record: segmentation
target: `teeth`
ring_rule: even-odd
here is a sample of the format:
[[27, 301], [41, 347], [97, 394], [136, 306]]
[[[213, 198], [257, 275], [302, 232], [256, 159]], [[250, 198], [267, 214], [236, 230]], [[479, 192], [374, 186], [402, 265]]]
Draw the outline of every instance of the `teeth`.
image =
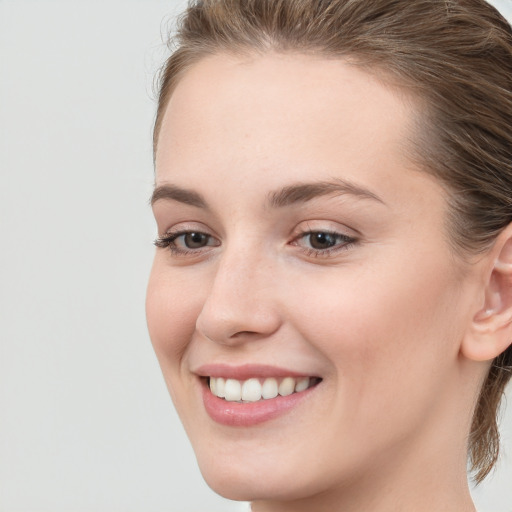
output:
[[287, 396], [292, 394], [295, 390], [295, 379], [294, 379], [290, 377], [286, 377], [280, 384], [278, 389], [281, 396]]
[[262, 387], [258, 379], [253, 378], [244, 382], [241, 389], [241, 400], [246, 401], [252, 402], [260, 400], [262, 395]]
[[278, 387], [277, 380], [274, 378], [267, 378], [264, 382], [262, 388], [262, 394], [261, 394], [263, 399], [268, 399], [275, 398], [278, 394]]
[[[225, 397], [225, 379], [223, 378], [218, 378], [217, 377], [215, 385], [214, 383], [215, 390], [214, 394], [219, 397]], [[212, 380], [214, 379], [209, 379]]]
[[233, 379], [227, 379], [225, 382], [225, 399], [228, 401], [241, 401], [241, 385], [240, 381]]
[[286, 377], [279, 382], [276, 378], [267, 378], [262, 381], [257, 378], [251, 378], [245, 381], [241, 381], [234, 379], [225, 379], [221, 377], [209, 377], [209, 386], [212, 394], [227, 401], [248, 402], [255, 402], [264, 399], [272, 399], [279, 395], [284, 396], [288, 396], [295, 392], [305, 391], [318, 380], [305, 377], [296, 379], [292, 377]]
[[296, 384], [295, 385], [295, 392], [300, 392], [305, 390], [309, 388], [310, 381], [309, 377], [305, 377], [305, 378], [298, 379]]

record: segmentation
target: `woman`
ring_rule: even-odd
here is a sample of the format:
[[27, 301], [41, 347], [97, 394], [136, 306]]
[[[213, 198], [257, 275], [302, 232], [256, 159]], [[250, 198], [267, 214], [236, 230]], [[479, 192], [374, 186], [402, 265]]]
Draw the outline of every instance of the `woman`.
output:
[[146, 300], [149, 330], [168, 388], [193, 446], [205, 480], [218, 493], [231, 499], [252, 501], [253, 511], [474, 511], [465, 476], [468, 454], [478, 482], [491, 470], [498, 453], [496, 413], [512, 364], [512, 29], [484, 0], [293, 0], [210, 0], [193, 2], [182, 19], [176, 49], [163, 68], [154, 137], [156, 184], [152, 199], [159, 237]]

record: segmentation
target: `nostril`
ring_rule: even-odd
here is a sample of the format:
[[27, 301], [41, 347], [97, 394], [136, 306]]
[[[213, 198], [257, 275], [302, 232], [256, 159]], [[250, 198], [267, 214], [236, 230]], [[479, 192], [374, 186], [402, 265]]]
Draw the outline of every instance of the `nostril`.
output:
[[239, 331], [232, 335], [231, 337], [234, 338], [245, 336], [257, 336], [258, 334], [257, 332], [253, 331]]

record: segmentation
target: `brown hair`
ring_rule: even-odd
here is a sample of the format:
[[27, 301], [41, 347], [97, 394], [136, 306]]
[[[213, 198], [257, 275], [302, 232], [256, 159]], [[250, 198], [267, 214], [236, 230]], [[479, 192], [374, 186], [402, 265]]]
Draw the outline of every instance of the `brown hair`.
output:
[[[206, 56], [223, 52], [233, 54], [264, 53], [269, 51], [303, 53], [330, 58], [347, 58], [379, 77], [390, 80], [420, 100], [423, 107], [414, 138], [414, 157], [446, 186], [450, 197], [449, 223], [452, 243], [461, 255], [481, 252], [488, 248], [502, 229], [512, 221], [512, 29], [503, 17], [483, 0], [194, 0], [180, 20], [176, 37], [170, 40], [176, 47], [162, 69], [159, 82], [159, 95], [153, 142], [155, 154], [164, 112], [173, 90], [182, 75], [195, 63]], [[497, 416], [504, 389], [512, 374], [512, 346], [494, 360], [481, 390], [474, 414], [469, 441], [469, 455], [476, 482], [483, 480], [497, 460], [499, 448]]]

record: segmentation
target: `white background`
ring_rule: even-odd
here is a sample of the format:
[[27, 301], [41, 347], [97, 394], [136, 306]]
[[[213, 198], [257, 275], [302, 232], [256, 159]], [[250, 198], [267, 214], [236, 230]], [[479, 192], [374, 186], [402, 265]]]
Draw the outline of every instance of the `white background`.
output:
[[[185, 1], [132, 0], [82, 1], [0, 0], [0, 512], [181, 512], [245, 510], [245, 505], [220, 499], [204, 485], [187, 440], [173, 410], [146, 332], [143, 299], [153, 251], [154, 230], [147, 201], [152, 187], [151, 128], [154, 112], [152, 78], [166, 53], [162, 40], [171, 16], [181, 10]], [[512, 452], [512, 406], [503, 422], [504, 455], [497, 473], [473, 493], [482, 512], [511, 512]], [[503, 1], [508, 17], [512, 17], [510, 0]]]

